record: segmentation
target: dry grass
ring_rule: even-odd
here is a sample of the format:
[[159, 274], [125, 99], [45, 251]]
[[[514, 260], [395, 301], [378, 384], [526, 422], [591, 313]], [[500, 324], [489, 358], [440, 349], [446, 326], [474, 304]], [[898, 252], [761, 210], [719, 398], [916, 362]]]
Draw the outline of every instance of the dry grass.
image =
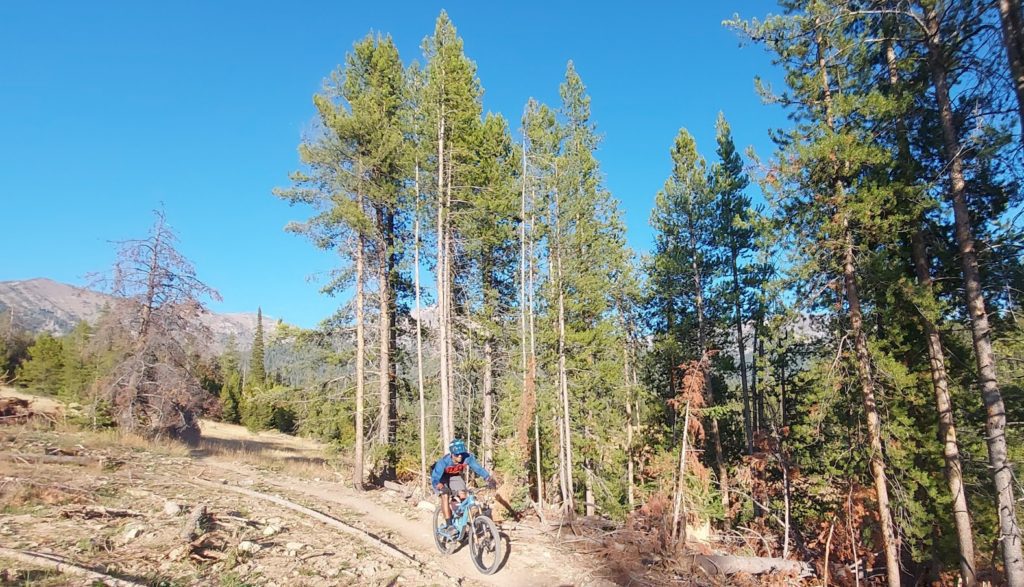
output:
[[190, 454], [190, 448], [182, 443], [167, 439], [147, 439], [138, 435], [122, 432], [116, 429], [85, 430], [70, 427], [62, 433], [72, 435], [86, 448], [97, 450], [116, 448], [126, 448], [138, 451], [144, 451], [162, 456], [187, 458]]
[[286, 473], [290, 476], [307, 479], [332, 478], [341, 470], [335, 459], [327, 458], [323, 445], [312, 440], [268, 431], [253, 433], [241, 426], [211, 421], [201, 420], [202, 435], [199, 446], [194, 455], [243, 463], [271, 471]]
[[7, 481], [0, 485], [0, 512], [10, 515], [11, 514], [25, 513], [35, 509], [39, 506], [57, 506], [71, 504], [86, 501], [81, 494], [58, 486], [32, 483], [21, 480]]
[[296, 455], [294, 451], [254, 441], [236, 444], [226, 443], [221, 439], [202, 438], [196, 452], [200, 455], [246, 464], [263, 469], [278, 472], [286, 473], [290, 476], [308, 479], [321, 478], [331, 478], [340, 471], [339, 466], [323, 456]]

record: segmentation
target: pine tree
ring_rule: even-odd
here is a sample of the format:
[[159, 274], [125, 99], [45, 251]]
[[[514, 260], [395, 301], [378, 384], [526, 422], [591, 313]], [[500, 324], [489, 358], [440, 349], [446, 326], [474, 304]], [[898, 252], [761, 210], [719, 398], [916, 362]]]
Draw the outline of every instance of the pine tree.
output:
[[442, 11], [437, 20], [433, 36], [424, 40], [425, 68], [426, 83], [422, 102], [427, 121], [425, 128], [429, 142], [437, 147], [432, 160], [435, 179], [436, 234], [437, 260], [435, 266], [435, 280], [440, 316], [440, 331], [437, 342], [440, 358], [441, 441], [444, 446], [455, 436], [454, 408], [455, 402], [455, 342], [454, 321], [455, 311], [454, 282], [458, 278], [456, 262], [458, 245], [453, 218], [453, 192], [456, 186], [467, 185], [462, 181], [473, 161], [471, 142], [480, 123], [480, 86], [476, 76], [476, 66], [463, 54], [463, 42], [446, 12]]
[[753, 230], [750, 224], [750, 198], [743, 193], [749, 182], [743, 171], [743, 164], [733, 142], [730, 127], [723, 114], [719, 113], [716, 123], [716, 133], [718, 162], [711, 167], [711, 188], [715, 196], [718, 213], [715, 240], [720, 243], [731, 274], [731, 280], [724, 297], [732, 302], [734, 315], [733, 321], [736, 332], [736, 345], [739, 362], [745, 438], [747, 454], [753, 454], [753, 425], [746, 359], [746, 344], [743, 332], [744, 316], [743, 310], [745, 285], [748, 280], [741, 263], [753, 248]]
[[786, 15], [770, 18], [763, 23], [741, 24], [752, 38], [762, 40], [777, 56], [776, 61], [785, 67], [790, 91], [785, 100], [792, 108], [796, 127], [786, 135], [777, 137], [780, 149], [775, 187], [785, 195], [781, 212], [789, 221], [795, 245], [808, 256], [802, 270], [842, 285], [846, 308], [844, 326], [850, 330], [841, 337], [840, 352], [848, 339], [853, 352], [849, 358], [855, 370], [863, 412], [867, 425], [869, 468], [873, 480], [889, 586], [900, 585], [900, 565], [890, 501], [879, 405], [879, 390], [869, 348], [862, 301], [862, 271], [857, 262], [862, 233], [884, 207], [868, 170], [885, 162], [887, 154], [871, 142], [858, 117], [861, 107], [881, 104], [858, 83], [871, 71], [866, 65], [870, 45], [857, 36], [864, 31], [843, 29], [838, 7], [812, 1], [785, 2]]
[[[650, 223], [655, 229], [655, 251], [650, 261], [650, 303], [654, 311], [655, 353], [664, 360], [665, 370], [662, 377], [670, 398], [675, 398], [679, 364], [694, 361], [708, 363], [712, 334], [719, 330], [719, 320], [707, 300], [712, 283], [721, 275], [720, 250], [716, 243], [715, 197], [709, 184], [705, 160], [699, 153], [694, 139], [686, 129], [680, 129], [671, 152], [672, 174], [656, 197]], [[708, 418], [723, 506], [727, 511], [729, 502], [728, 477], [716, 415], [710, 414]], [[710, 397], [704, 399], [707, 405], [714, 405]], [[710, 386], [700, 386], [710, 392]]]
[[515, 184], [519, 157], [513, 146], [507, 122], [502, 117], [489, 114], [479, 128], [473, 149], [478, 162], [467, 176], [473, 188], [467, 198], [467, 209], [456, 219], [463, 242], [468, 266], [477, 283], [467, 284], [473, 298], [473, 319], [478, 329], [475, 334], [483, 351], [480, 380], [483, 399], [482, 450], [485, 467], [491, 467], [494, 460], [494, 410], [497, 405], [497, 376], [507, 370], [501, 359], [506, 353], [507, 342], [503, 334], [507, 326], [506, 316], [514, 303], [516, 209], [519, 198]]
[[63, 355], [62, 361], [63, 365], [60, 382], [61, 386], [59, 396], [66, 402], [81, 402], [86, 399], [89, 388], [98, 377], [99, 367], [97, 359], [89, 349], [89, 342], [94, 333], [94, 328], [84, 321], [76, 325], [72, 331], [61, 339]]
[[[947, 62], [948, 50], [935, 6], [922, 3], [916, 21], [923, 24], [926, 41], [928, 67], [940, 115], [941, 127], [949, 181], [949, 198], [953, 207], [956, 239], [961, 265], [968, 314], [970, 318], [978, 381], [987, 413], [986, 426], [989, 459], [998, 502], [1000, 533], [1007, 582], [1011, 585], [1024, 585], [1024, 556], [1022, 552], [1022, 533], [1017, 518], [1013, 481], [1013, 466], [1008, 456], [1006, 442], [1006, 412], [996, 373], [996, 362], [992, 347], [990, 325], [979, 267], [974, 224], [968, 207], [961, 135], [956, 123], [950, 96], [950, 67]], [[968, 12], [966, 18], [974, 18]]]
[[265, 338], [264, 333], [261, 307], [258, 308], [256, 326], [251, 347], [249, 362], [249, 371], [246, 379], [247, 389], [251, 392], [261, 390], [265, 387], [267, 380], [265, 364]]
[[373, 271], [377, 276], [379, 309], [378, 335], [380, 347], [378, 441], [386, 450], [394, 432], [394, 364], [391, 356], [395, 338], [395, 287], [399, 262], [400, 198], [405, 182], [404, 124], [406, 103], [404, 70], [391, 38], [368, 36], [356, 44], [342, 68], [332, 74], [325, 91], [313, 97], [319, 116], [321, 134], [300, 146], [300, 156], [309, 171], [292, 174], [295, 187], [275, 191], [277, 195], [293, 203], [317, 205], [319, 213], [303, 223], [291, 224], [289, 229], [308, 236], [319, 248], [339, 249], [353, 264], [338, 271], [324, 292], [338, 293], [350, 284], [355, 284], [354, 309], [356, 328], [355, 379], [355, 446], [353, 484], [362, 489], [363, 482], [365, 322], [364, 299], [367, 272]]
[[[624, 471], [625, 457], [623, 450], [609, 451], [604, 447], [624, 445], [624, 414], [618, 399], [627, 386], [621, 355], [626, 340], [616, 313], [618, 289], [631, 278], [623, 225], [616, 201], [604, 186], [595, 153], [600, 140], [590, 116], [590, 98], [571, 61], [560, 89], [562, 126], [560, 155], [555, 162], [552, 226], [548, 227], [551, 252], [549, 263], [554, 274], [551, 308], [555, 308], [557, 371], [561, 394], [566, 501], [567, 511], [575, 511], [575, 471], [577, 464], [582, 468], [587, 514], [593, 514], [598, 501], [605, 507], [619, 508], [626, 491], [623, 477], [618, 476], [614, 492], [607, 489], [601, 497], [596, 494], [596, 478], [607, 479], [609, 471]], [[574, 435], [579, 438], [574, 450]]]
[[18, 372], [18, 382], [32, 390], [41, 393], [55, 395], [61, 390], [64, 367], [64, 351], [62, 341], [48, 333], [42, 333], [28, 349], [28, 358], [21, 366]]

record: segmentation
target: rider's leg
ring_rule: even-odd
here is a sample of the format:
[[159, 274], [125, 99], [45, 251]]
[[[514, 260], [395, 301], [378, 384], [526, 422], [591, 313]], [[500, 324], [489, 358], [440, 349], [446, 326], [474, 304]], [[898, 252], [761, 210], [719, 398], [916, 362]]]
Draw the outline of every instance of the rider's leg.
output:
[[451, 523], [451, 519], [452, 515], [450, 501], [451, 495], [449, 491], [443, 491], [439, 494], [442, 510], [446, 523]]
[[451, 495], [459, 501], [464, 500], [467, 495], [467, 487], [464, 478], [460, 475], [451, 475], [447, 482], [447, 485], [451, 492]]

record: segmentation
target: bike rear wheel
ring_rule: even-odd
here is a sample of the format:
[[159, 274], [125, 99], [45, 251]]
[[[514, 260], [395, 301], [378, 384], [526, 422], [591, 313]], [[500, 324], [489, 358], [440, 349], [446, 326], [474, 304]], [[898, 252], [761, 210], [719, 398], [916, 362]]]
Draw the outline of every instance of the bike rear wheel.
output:
[[488, 575], [497, 571], [503, 559], [503, 546], [500, 534], [497, 527], [491, 519], [485, 516], [477, 516], [472, 523], [472, 531], [470, 535], [470, 546], [471, 556], [475, 566], [481, 573]]
[[443, 532], [447, 524], [441, 508], [437, 507], [434, 514], [432, 527], [435, 544], [439, 551], [443, 554], [447, 555], [454, 551], [456, 544], [455, 540]]

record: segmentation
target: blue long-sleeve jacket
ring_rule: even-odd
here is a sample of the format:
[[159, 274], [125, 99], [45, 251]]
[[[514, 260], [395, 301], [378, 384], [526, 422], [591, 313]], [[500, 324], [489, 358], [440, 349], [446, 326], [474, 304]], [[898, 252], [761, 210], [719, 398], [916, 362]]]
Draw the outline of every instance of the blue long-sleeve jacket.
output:
[[471, 453], [466, 453], [461, 463], [456, 464], [450, 454], [446, 454], [434, 464], [431, 474], [431, 485], [436, 486], [441, 480], [444, 475], [456, 475], [460, 474], [468, 467], [486, 480], [492, 476], [486, 469], [482, 467]]

